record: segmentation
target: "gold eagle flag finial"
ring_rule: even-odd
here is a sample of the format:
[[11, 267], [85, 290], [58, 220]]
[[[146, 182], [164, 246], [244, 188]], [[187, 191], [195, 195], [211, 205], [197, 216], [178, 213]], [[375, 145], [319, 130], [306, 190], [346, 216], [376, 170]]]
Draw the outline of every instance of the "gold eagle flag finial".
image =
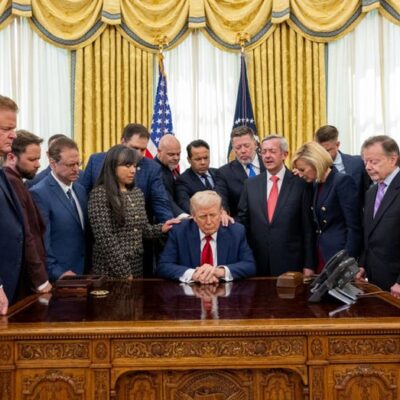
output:
[[164, 76], [164, 66], [163, 62], [164, 58], [163, 53], [164, 47], [166, 47], [169, 43], [168, 44], [168, 39], [166, 35], [161, 35], [161, 34], [157, 36], [156, 35], [155, 42], [158, 47], [159, 51], [159, 56], [158, 54], [159, 60], [159, 67], [160, 71]]
[[241, 49], [241, 53], [244, 53], [246, 43], [250, 41], [250, 34], [246, 32], [238, 32], [236, 36], [236, 43], [240, 45]]

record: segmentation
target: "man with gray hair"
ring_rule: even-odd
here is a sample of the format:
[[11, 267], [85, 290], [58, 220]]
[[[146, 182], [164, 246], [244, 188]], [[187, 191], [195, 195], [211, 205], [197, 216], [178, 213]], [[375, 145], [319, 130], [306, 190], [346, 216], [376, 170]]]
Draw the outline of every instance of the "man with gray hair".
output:
[[312, 202], [312, 186], [293, 174], [286, 168], [284, 163], [288, 153], [288, 143], [282, 136], [271, 135], [263, 139], [261, 146], [261, 155], [266, 171], [252, 179], [245, 180], [244, 189], [239, 203], [237, 220], [245, 225], [250, 245], [254, 253], [258, 276], [277, 276], [288, 271], [300, 271], [307, 275], [311, 274], [315, 266], [314, 243], [311, 208]]
[[376, 184], [369, 189], [366, 194], [364, 213], [364, 252], [360, 260], [361, 270], [359, 277], [367, 276], [370, 282], [377, 285], [382, 289], [390, 292], [395, 298], [400, 298], [400, 177], [398, 164], [399, 160], [399, 147], [395, 140], [385, 135], [379, 135], [368, 138], [362, 145], [362, 156], [366, 171], [370, 177]]
[[193, 219], [185, 220], [170, 231], [166, 245], [160, 257], [156, 273], [161, 277], [178, 280], [185, 283], [198, 282], [202, 284], [216, 284], [219, 280], [230, 281], [236, 279], [249, 277], [255, 275], [255, 266], [252, 252], [247, 243], [244, 227], [240, 224], [231, 224], [225, 227], [221, 225], [221, 217], [222, 213], [221, 198], [215, 191], [208, 190], [198, 192], [191, 197], [190, 204]]

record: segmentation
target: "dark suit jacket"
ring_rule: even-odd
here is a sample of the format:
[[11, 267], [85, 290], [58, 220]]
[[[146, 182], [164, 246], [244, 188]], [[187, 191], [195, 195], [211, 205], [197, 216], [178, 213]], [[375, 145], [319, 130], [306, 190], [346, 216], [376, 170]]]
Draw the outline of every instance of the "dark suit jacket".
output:
[[[196, 192], [207, 190], [203, 182], [195, 172], [190, 168], [189, 168], [177, 178], [176, 183], [176, 199], [177, 203], [182, 210], [190, 215], [190, 199]], [[209, 168], [208, 172], [209, 172], [214, 182], [214, 186], [216, 186], [217, 177], [215, 168]]]
[[280, 191], [273, 219], [270, 224], [267, 215], [267, 172], [245, 181], [243, 192], [239, 203], [237, 220], [245, 225], [250, 246], [253, 250], [257, 266], [257, 276], [277, 276], [288, 271], [302, 271], [304, 267], [314, 269], [315, 265], [315, 255], [314, 232], [312, 224], [311, 204], [312, 200], [312, 186], [290, 172], [286, 170]]
[[[34, 186], [47, 176], [49, 173], [50, 175], [51, 169], [49, 165], [48, 167], [37, 174], [36, 174], [34, 178], [30, 180], [26, 180], [25, 183], [26, 187], [30, 188]], [[82, 184], [83, 172], [82, 170], [79, 170], [79, 176], [77, 182], [78, 183]]]
[[[234, 160], [218, 169], [216, 191], [221, 195], [223, 202], [223, 206], [226, 211], [229, 212], [232, 217], [236, 216], [238, 212], [238, 206], [244, 183], [248, 177], [242, 165], [236, 160]], [[265, 172], [265, 168], [261, 158], [259, 157], [260, 173]]]
[[20, 275], [23, 255], [24, 235], [22, 212], [19, 203], [3, 170], [0, 167], [0, 281], [10, 304], [12, 304], [14, 299]]
[[[165, 247], [160, 257], [160, 260], [156, 271], [157, 275], [165, 278], [178, 280], [188, 268], [195, 268], [199, 266], [201, 257], [200, 248], [200, 238], [199, 229], [196, 223], [192, 220], [184, 220], [179, 225], [175, 225], [169, 233], [168, 239]], [[255, 266], [252, 252], [247, 243], [244, 228], [241, 224], [232, 224], [227, 227], [219, 227], [217, 238], [217, 263], [228, 267], [234, 279], [250, 277], [255, 274]]]
[[166, 166], [156, 157], [155, 160], [160, 166], [161, 168], [162, 179], [165, 187], [173, 214], [174, 218], [185, 212], [178, 205], [175, 200], [176, 198], [176, 190], [175, 179], [173, 174], [171, 170]]
[[317, 240], [317, 244], [324, 261], [328, 261], [334, 254], [343, 249], [347, 250], [348, 254], [353, 257], [358, 258], [361, 250], [362, 238], [360, 211], [361, 206], [358, 191], [354, 181], [351, 176], [339, 173], [334, 166], [321, 190], [317, 184], [314, 191], [313, 207], [313, 212], [314, 220], [318, 233]]
[[[154, 216], [157, 222], [164, 222], [169, 219], [173, 218], [171, 209], [166, 191], [161, 178], [161, 167], [154, 161], [143, 157], [138, 164], [135, 180], [135, 185], [144, 192], [146, 207], [150, 216]], [[91, 155], [83, 174], [82, 183], [88, 194], [89, 194], [96, 182], [104, 162], [106, 155], [105, 151], [100, 153], [96, 153]]]
[[[28, 190], [24, 184], [20, 175], [15, 171], [7, 167], [3, 168], [11, 184], [20, 203], [23, 214], [25, 239], [24, 245], [23, 272], [21, 282], [23, 288], [21, 288], [23, 294], [29, 294], [30, 290], [29, 285], [36, 288], [47, 281], [48, 277], [46, 269], [46, 255], [44, 245], [44, 235], [46, 227], [39, 211]], [[26, 273], [30, 279], [26, 279]]]
[[363, 206], [365, 194], [372, 182], [365, 170], [364, 162], [360, 156], [356, 155], [351, 155], [345, 154], [340, 152], [345, 170], [346, 174], [351, 175], [355, 182], [358, 192], [359, 200]]
[[[81, 275], [84, 271], [86, 252], [86, 229], [82, 229], [81, 223], [77, 214], [63, 190], [50, 173], [49, 175], [32, 188], [30, 190], [34, 199], [40, 210], [46, 225], [45, 242], [47, 268], [49, 277], [53, 281], [58, 279], [65, 271], [70, 270]], [[87, 227], [87, 198], [85, 189], [80, 184], [74, 183], [73, 189], [77, 197], [84, 216], [85, 228]]]
[[366, 268], [367, 275], [370, 282], [377, 285], [384, 290], [390, 290], [390, 287], [396, 283], [400, 283], [400, 173], [398, 173], [387, 189], [380, 206], [376, 214], [375, 218], [373, 217], [374, 205], [378, 187], [375, 185], [370, 188], [366, 194], [365, 210], [364, 217], [364, 253], [362, 258], [360, 264]]

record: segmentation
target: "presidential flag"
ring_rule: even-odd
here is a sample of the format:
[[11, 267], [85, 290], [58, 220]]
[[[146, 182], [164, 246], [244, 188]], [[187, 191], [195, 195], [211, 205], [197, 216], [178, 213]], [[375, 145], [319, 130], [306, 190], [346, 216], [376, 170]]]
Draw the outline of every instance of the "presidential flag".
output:
[[147, 157], [152, 158], [156, 157], [159, 142], [162, 136], [168, 133], [173, 133], [173, 128], [171, 111], [168, 99], [167, 90], [167, 83], [163, 60], [163, 55], [159, 53], [159, 75], [155, 100], [149, 142], [146, 154]]
[[[243, 51], [241, 54], [241, 66], [240, 77], [237, 96], [235, 112], [234, 117], [233, 128], [244, 125], [249, 127], [253, 129], [253, 130], [256, 135], [256, 126], [253, 111], [249, 90], [247, 75], [247, 70], [246, 66], [245, 55]], [[231, 144], [230, 142], [228, 152], [228, 161], [233, 159], [232, 152]]]

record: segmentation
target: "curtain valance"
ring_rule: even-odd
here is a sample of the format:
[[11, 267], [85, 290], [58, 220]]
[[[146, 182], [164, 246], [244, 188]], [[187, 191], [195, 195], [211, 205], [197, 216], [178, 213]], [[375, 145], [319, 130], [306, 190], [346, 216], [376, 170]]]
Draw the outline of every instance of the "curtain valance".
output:
[[246, 41], [248, 50], [254, 48], [271, 35], [278, 25], [285, 22], [300, 35], [316, 42], [327, 42], [337, 39], [351, 31], [367, 12], [376, 9], [392, 22], [400, 25], [400, 0], [15, 0], [0, 0], [0, 30], [8, 25], [15, 16], [29, 17], [32, 27], [46, 40], [58, 46], [73, 49], [81, 48], [91, 43], [103, 32], [107, 25], [115, 25], [120, 34], [134, 44], [150, 51], [157, 51], [160, 43], [169, 48], [178, 45], [186, 36], [191, 29], [202, 29], [206, 35], [215, 45], [228, 50], [236, 50], [240, 48], [239, 37]]

